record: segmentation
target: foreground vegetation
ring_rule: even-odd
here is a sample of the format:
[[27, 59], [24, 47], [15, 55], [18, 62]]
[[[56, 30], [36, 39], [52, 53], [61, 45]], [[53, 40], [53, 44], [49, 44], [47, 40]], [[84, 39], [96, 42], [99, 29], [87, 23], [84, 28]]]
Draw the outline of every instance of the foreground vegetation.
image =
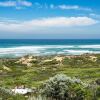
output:
[[[8, 94], [5, 91], [12, 89], [17, 86], [24, 85], [28, 88], [36, 88], [36, 93], [34, 93], [30, 95], [32, 96], [35, 94], [35, 95], [39, 93], [42, 94], [42, 93], [48, 96], [48, 95], [44, 93], [48, 93], [47, 91], [41, 92], [43, 93], [37, 92], [40, 91], [42, 87], [42, 90], [45, 90], [45, 87], [43, 88], [45, 81], [49, 79], [51, 77], [55, 76], [53, 79], [54, 80], [56, 76], [55, 75], [59, 75], [64, 74], [64, 78], [65, 80], [65, 75], [67, 75], [66, 77], [75, 78], [75, 79], [79, 79], [84, 83], [91, 85], [93, 87], [93, 91], [95, 91], [96, 95], [95, 94], [96, 98], [94, 98], [94, 95], [94, 93], [91, 93], [92, 90], [84, 88], [85, 87], [81, 84], [80, 83], [76, 84], [71, 84], [70, 87], [70, 89], [66, 90], [67, 89], [66, 86], [70, 85], [65, 83], [67, 82], [62, 83], [65, 84], [66, 84], [64, 88], [63, 93], [60, 91], [57, 95], [60, 93], [62, 95], [64, 95], [65, 91], [67, 91], [66, 93], [70, 93], [68, 91], [73, 92], [76, 96], [75, 92], [76, 94], [78, 90], [78, 94], [82, 96], [82, 98], [80, 99], [77, 98], [79, 97], [74, 97], [69, 99], [64, 97], [64, 98], [59, 97], [59, 99], [55, 96], [54, 96], [55, 99], [55, 97], [59, 100], [91, 100], [100, 100], [99, 98], [100, 92], [100, 54], [83, 54], [85, 55], [75, 56], [56, 55], [52, 56], [27, 56], [20, 58], [4, 58], [0, 59], [0, 87], [4, 88], [0, 90], [5, 92], [0, 92], [0, 97], [7, 97], [3, 99], [5, 100], [25, 100], [29, 99], [22, 95], [13, 95], [13, 93]], [[55, 89], [56, 85], [52, 85], [55, 86], [51, 88]], [[50, 85], [47, 81], [46, 83]], [[54, 95], [54, 94], [51, 93], [51, 95]], [[92, 99], [89, 98], [92, 97], [93, 97]], [[59, 86], [58, 87], [60, 90]], [[49, 97], [50, 99], [50, 94]], [[53, 93], [55, 93], [54, 91]], [[57, 83], [57, 80], [56, 81]], [[55, 84], [55, 81], [54, 82]], [[6, 95], [7, 94], [9, 95]], [[53, 100], [53, 97], [52, 98]], [[20, 98], [22, 99], [19, 99]]]
[[41, 93], [47, 97], [52, 99], [49, 100], [55, 100], [53, 99], [60, 100], [97, 100], [99, 96], [99, 94], [100, 94], [97, 86], [94, 86], [83, 82], [79, 79], [73, 78], [71, 78], [63, 74], [58, 74], [60, 75], [57, 75], [51, 78], [42, 85]]

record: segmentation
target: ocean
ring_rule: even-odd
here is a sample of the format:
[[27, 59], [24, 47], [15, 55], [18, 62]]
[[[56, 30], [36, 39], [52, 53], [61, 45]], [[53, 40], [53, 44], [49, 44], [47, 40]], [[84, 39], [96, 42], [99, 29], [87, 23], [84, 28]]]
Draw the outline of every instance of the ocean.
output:
[[0, 58], [5, 57], [20, 57], [26, 55], [35, 55], [37, 56], [42, 55], [40, 56], [45, 55], [53, 55], [57, 54], [68, 55], [78, 55], [86, 53], [100, 53], [100, 39], [0, 39]]

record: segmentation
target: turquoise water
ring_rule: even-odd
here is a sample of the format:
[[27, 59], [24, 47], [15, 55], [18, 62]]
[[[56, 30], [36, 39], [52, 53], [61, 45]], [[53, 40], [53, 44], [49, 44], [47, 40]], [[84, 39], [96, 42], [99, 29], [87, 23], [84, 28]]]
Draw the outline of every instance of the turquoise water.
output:
[[85, 39], [87, 40], [83, 39], [52, 39], [54, 40], [50, 39], [34, 39], [36, 40], [28, 39], [19, 39], [21, 40], [15, 39], [11, 40], [7, 39], [4, 39], [0, 40], [0, 57], [18, 57], [29, 54], [34, 55], [49, 55], [60, 54], [73, 55], [77, 55], [85, 53], [100, 53], [100, 40], [98, 39]]

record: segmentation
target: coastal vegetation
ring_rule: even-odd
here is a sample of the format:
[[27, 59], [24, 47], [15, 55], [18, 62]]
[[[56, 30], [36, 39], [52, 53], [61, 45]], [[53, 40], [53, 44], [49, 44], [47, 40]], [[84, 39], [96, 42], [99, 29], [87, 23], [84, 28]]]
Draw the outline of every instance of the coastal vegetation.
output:
[[[82, 55], [67, 55], [69, 56], [63, 55], [41, 56], [32, 56], [28, 55], [23, 57], [17, 58], [1, 58], [0, 61], [0, 98], [2, 98], [4, 100], [36, 100], [36, 98], [44, 97], [45, 99], [42, 100], [46, 100], [46, 97], [50, 99], [51, 100], [96, 100], [100, 100], [100, 54], [84, 54]], [[11, 90], [16, 88], [14, 87], [21, 87], [22, 85], [26, 87], [27, 88], [34, 90], [32, 93], [23, 95], [21, 94], [14, 94]]]

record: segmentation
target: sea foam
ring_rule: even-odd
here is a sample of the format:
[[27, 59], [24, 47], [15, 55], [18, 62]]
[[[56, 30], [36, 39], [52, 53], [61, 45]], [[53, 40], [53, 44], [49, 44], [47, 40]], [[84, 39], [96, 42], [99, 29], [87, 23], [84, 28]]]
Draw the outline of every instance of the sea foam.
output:
[[100, 45], [33, 45], [31, 46], [18, 46], [14, 47], [14, 46], [12, 47], [0, 48], [0, 57], [4, 57], [8, 56], [6, 57], [10, 56], [15, 57], [19, 57], [25, 55], [31, 54], [32, 55], [49, 55], [60, 54], [64, 54], [69, 55], [67, 54], [77, 55], [85, 53], [100, 53]]

